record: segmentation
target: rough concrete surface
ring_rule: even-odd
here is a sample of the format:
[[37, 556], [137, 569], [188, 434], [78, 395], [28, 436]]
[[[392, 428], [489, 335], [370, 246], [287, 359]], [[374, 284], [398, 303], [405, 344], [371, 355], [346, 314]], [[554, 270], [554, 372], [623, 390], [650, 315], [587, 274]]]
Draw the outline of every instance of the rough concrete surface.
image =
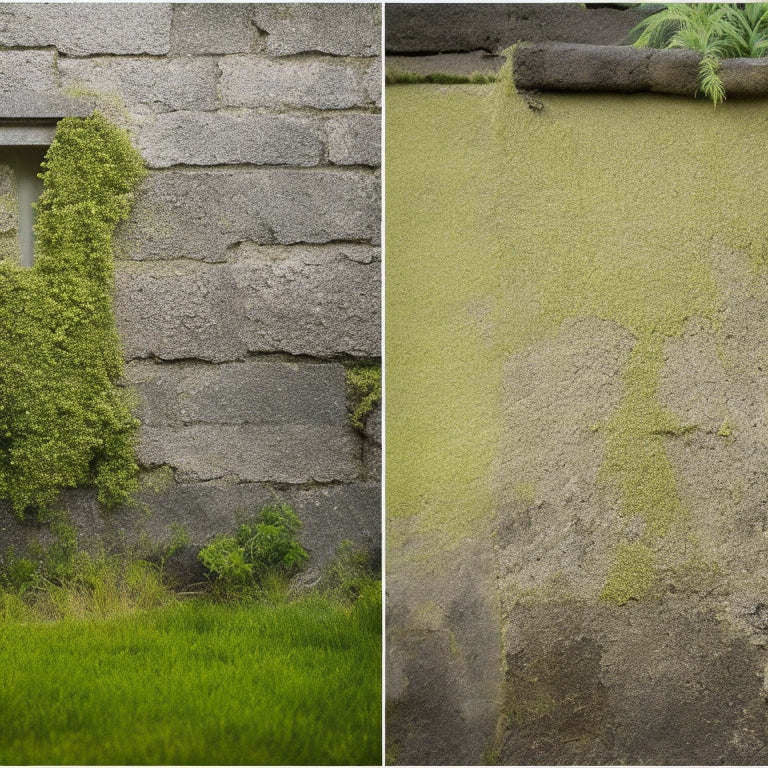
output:
[[73, 56], [86, 56], [103, 53], [124, 55], [131, 54], [161, 55], [168, 53], [171, 18], [171, 3], [86, 3], [72, 4], [66, 3], [20, 3], [0, 8], [0, 45], [36, 48], [55, 46], [62, 54]]
[[357, 170], [237, 168], [233, 170], [168, 170], [151, 174], [138, 192], [134, 214], [116, 236], [116, 248], [130, 259], [168, 259], [187, 258], [208, 261], [224, 261], [229, 248], [243, 241], [252, 241], [261, 244], [324, 243], [335, 241], [378, 241], [380, 226], [380, 193], [377, 175]]
[[377, 293], [380, 268], [379, 250], [368, 246], [354, 245], [304, 246], [300, 248], [260, 247], [245, 243], [230, 252], [232, 263], [210, 265], [190, 261], [154, 262], [123, 265], [117, 275], [116, 318], [124, 340], [124, 352], [128, 358], [155, 356], [164, 359], [196, 358], [216, 362], [230, 361], [251, 352], [282, 352], [326, 358], [344, 354], [359, 357], [377, 357], [380, 353], [380, 304]]
[[244, 3], [174, 3], [170, 37], [170, 53], [180, 55], [196, 55], [246, 53], [254, 49], [257, 45], [259, 34], [252, 22], [252, 5]]
[[264, 48], [269, 55], [285, 56], [303, 53], [319, 52], [339, 56], [376, 56], [380, 54], [381, 44], [380, 36], [381, 8], [378, 4], [348, 3], [337, 3], [328, 9], [316, 4], [309, 4], [303, 7], [290, 3], [252, 4], [252, 21], [264, 36]]
[[62, 57], [57, 61], [64, 91], [92, 93], [103, 96], [110, 100], [117, 100], [132, 110], [171, 112], [178, 110], [211, 110], [217, 107], [216, 88], [217, 75], [215, 61], [209, 57], [185, 57], [166, 60], [142, 57], [96, 57], [85, 59], [67, 59]]
[[320, 163], [323, 151], [324, 130], [321, 120], [315, 117], [255, 114], [233, 115], [217, 112], [206, 113], [172, 112], [147, 120], [137, 131], [137, 145], [149, 167], [162, 168], [178, 165], [217, 165], [236, 164], [314, 166]]
[[218, 65], [221, 72], [220, 85], [223, 103], [229, 106], [262, 108], [301, 107], [311, 107], [317, 109], [344, 109], [370, 105], [370, 99], [366, 91], [364, 80], [369, 67], [365, 61], [329, 57], [315, 58], [311, 60], [267, 59], [259, 57], [227, 56], [220, 59]]

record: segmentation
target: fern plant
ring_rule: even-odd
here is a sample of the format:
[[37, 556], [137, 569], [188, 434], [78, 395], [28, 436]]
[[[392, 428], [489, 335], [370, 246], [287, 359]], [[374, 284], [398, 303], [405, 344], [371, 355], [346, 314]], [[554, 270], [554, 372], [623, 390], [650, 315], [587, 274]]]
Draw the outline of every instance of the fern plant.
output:
[[758, 58], [768, 54], [768, 3], [725, 4], [721, 3], [703, 3], [699, 4], [673, 4], [643, 20], [630, 33], [631, 38], [636, 38], [633, 46], [643, 48], [681, 48], [699, 51], [702, 55], [699, 71], [699, 90], [717, 106], [725, 99], [725, 89], [719, 73], [721, 61], [726, 58]]

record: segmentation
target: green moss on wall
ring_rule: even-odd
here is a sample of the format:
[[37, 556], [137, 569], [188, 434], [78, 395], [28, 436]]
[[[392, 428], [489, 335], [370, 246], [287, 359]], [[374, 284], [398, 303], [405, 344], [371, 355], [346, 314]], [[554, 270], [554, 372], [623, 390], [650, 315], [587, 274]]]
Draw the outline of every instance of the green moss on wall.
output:
[[350, 414], [350, 424], [359, 431], [364, 431], [366, 420], [375, 407], [381, 403], [382, 395], [382, 378], [380, 365], [372, 365], [360, 364], [348, 366], [345, 371]]
[[94, 484], [101, 502], [111, 507], [125, 500], [133, 484], [136, 471], [133, 443], [137, 427], [126, 392], [114, 385], [122, 373], [122, 358], [112, 312], [112, 234], [116, 225], [128, 215], [133, 188], [144, 173], [142, 161], [125, 134], [96, 113], [88, 118], [69, 118], [61, 121], [44, 163], [44, 191], [37, 206], [35, 265], [29, 270], [7, 262], [0, 265], [0, 497], [8, 499], [19, 516], [29, 508], [46, 509], [62, 489]]
[[621, 542], [616, 549], [614, 561], [611, 566], [601, 597], [602, 600], [620, 605], [624, 604], [630, 600], [640, 600], [648, 596], [656, 580], [655, 556], [652, 550], [645, 544], [639, 541], [631, 542]]
[[[635, 338], [634, 348], [620, 373], [621, 400], [613, 416], [598, 428], [606, 443], [601, 481], [617, 489], [622, 520], [642, 519], [641, 545], [656, 556], [673, 531], [689, 544], [694, 540], [683, 533], [694, 517], [681, 498], [666, 447], [697, 425], [681, 424], [659, 406], [657, 391], [666, 345], [695, 317], [718, 332], [726, 303], [715, 276], [727, 269], [718, 259], [762, 260], [768, 240], [755, 201], [768, 198], [768, 178], [758, 170], [763, 167], [764, 103], [745, 100], [714, 113], [707, 103], [652, 94], [548, 94], [546, 109], [534, 114], [504, 81], [495, 87], [418, 85], [388, 89], [387, 130], [387, 478], [390, 543], [421, 533], [422, 548], [408, 547], [409, 559], [431, 552], [434, 563], [450, 563], [448, 553], [466, 539], [491, 534], [495, 512], [492, 471], [501, 444], [514, 451], [514, 434], [525, 435], [524, 444], [537, 438], [523, 415], [511, 425], [504, 409], [504, 368], [511, 355], [557, 335], [566, 318], [595, 318], [617, 325]], [[529, 480], [524, 476], [505, 478], [508, 488]], [[389, 551], [392, 564], [401, 553]]]

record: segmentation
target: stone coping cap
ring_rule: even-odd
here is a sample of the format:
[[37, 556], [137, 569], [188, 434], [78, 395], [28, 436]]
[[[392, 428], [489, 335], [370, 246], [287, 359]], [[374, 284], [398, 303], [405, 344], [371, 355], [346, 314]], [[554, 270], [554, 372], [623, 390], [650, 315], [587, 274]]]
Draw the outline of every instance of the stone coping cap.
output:
[[[698, 73], [701, 54], [695, 51], [683, 49], [640, 49], [629, 46], [609, 46], [552, 42], [548, 43], [522, 44], [514, 51], [513, 63], [514, 83], [519, 90], [590, 91], [632, 93], [644, 91], [693, 96], [698, 92]], [[723, 60], [720, 72], [727, 96], [768, 96], [768, 58], [756, 59], [733, 58]]]
[[82, 117], [90, 115], [94, 108], [94, 102], [88, 99], [73, 98], [56, 94], [44, 94], [31, 92], [7, 97], [0, 100], [0, 119], [4, 122], [13, 121], [24, 122], [45, 120], [46, 121], [56, 121], [65, 117]]

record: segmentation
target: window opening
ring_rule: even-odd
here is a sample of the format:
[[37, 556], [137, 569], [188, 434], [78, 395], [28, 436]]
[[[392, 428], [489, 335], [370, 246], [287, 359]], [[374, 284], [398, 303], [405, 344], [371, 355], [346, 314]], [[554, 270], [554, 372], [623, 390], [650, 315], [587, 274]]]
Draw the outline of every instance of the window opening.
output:
[[0, 147], [0, 259], [17, 262], [24, 266], [31, 267], [34, 260], [34, 212], [33, 205], [41, 195], [43, 188], [42, 180], [37, 177], [41, 170], [41, 165], [48, 147], [43, 145], [18, 145]]

